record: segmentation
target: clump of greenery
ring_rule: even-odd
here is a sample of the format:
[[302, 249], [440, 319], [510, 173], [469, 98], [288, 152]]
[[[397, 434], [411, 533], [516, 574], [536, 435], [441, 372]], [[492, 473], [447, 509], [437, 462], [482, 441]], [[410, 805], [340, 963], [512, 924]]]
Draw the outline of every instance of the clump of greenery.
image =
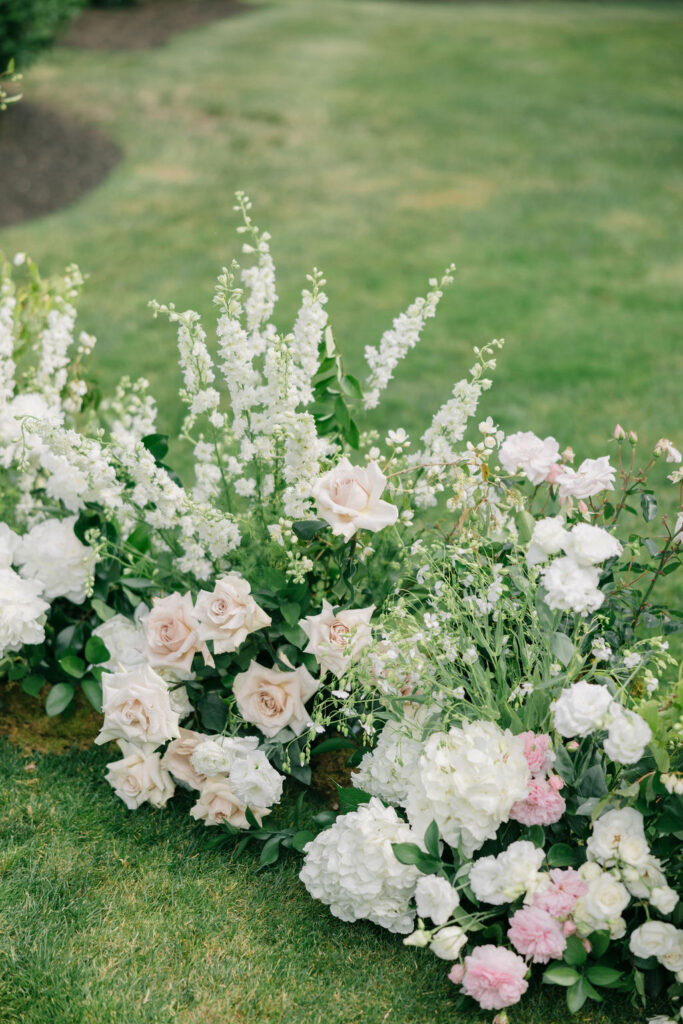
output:
[[34, 60], [41, 50], [49, 47], [75, 14], [84, 6], [85, 0], [4, 0], [0, 6], [0, 67], [5, 67], [12, 59], [19, 68], [26, 66]]

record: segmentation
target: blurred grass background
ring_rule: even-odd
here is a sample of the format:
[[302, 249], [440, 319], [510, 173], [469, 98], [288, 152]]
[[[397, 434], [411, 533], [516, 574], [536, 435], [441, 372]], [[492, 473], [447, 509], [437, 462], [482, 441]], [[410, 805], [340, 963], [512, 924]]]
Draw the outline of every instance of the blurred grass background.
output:
[[[683, 146], [680, 124], [683, 77], [681, 5], [660, 3], [412, 3], [353, 0], [270, 0], [246, 15], [179, 35], [159, 51], [110, 53], [57, 49], [29, 71], [24, 94], [105, 129], [123, 149], [125, 158], [103, 185], [61, 213], [0, 232], [0, 250], [28, 250], [47, 274], [75, 259], [91, 276], [81, 306], [81, 326], [99, 336], [96, 366], [106, 386], [123, 373], [147, 375], [160, 402], [162, 426], [172, 431], [180, 418], [174, 335], [145, 306], [150, 297], [198, 309], [210, 319], [213, 278], [238, 250], [231, 193], [242, 187], [254, 198], [256, 222], [271, 231], [279, 276], [281, 327], [292, 322], [304, 276], [314, 264], [326, 271], [332, 326], [352, 371], [363, 373], [363, 345], [375, 343], [394, 315], [453, 259], [457, 277], [417, 351], [402, 365], [372, 423], [420, 432], [471, 362], [470, 347], [504, 335], [507, 344], [481, 414], [491, 413], [506, 428], [552, 433], [581, 457], [603, 455], [615, 421], [637, 431], [649, 446], [664, 434], [680, 445]], [[25, 771], [26, 758], [4, 745], [0, 778], [0, 864], [6, 879], [0, 898], [0, 1021], [45, 1024], [235, 1021], [425, 1024], [456, 1020], [444, 965], [370, 926], [345, 926], [308, 899], [289, 864], [254, 878], [252, 860], [231, 867], [225, 855], [207, 853], [203, 829], [189, 822], [183, 797], [165, 810], [128, 813], [101, 778], [106, 751], [37, 760], [37, 771]], [[535, 994], [511, 1019], [547, 1024], [568, 1020], [560, 990]], [[582, 1010], [577, 1021], [614, 1024], [642, 1019], [630, 1006], [616, 1003]], [[472, 1024], [491, 1014], [456, 1016]]]

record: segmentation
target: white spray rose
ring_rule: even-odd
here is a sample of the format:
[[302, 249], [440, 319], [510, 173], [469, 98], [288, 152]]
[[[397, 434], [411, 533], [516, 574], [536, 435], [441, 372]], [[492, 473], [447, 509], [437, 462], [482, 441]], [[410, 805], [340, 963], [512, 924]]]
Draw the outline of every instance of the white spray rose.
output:
[[652, 733], [648, 724], [636, 713], [623, 708], [614, 701], [610, 706], [611, 719], [608, 728], [608, 735], [603, 744], [605, 752], [615, 762], [621, 764], [633, 764], [640, 760], [644, 754], [646, 746], [652, 738]]
[[514, 842], [499, 855], [480, 858], [473, 864], [470, 874], [470, 885], [478, 901], [499, 905], [512, 902], [536, 886], [539, 869], [544, 859], [544, 851], [527, 840]]
[[501, 446], [499, 452], [499, 461], [506, 472], [515, 473], [519, 468], [533, 485], [538, 485], [545, 480], [551, 468], [559, 459], [559, 443], [552, 437], [548, 437], [542, 440], [530, 431], [513, 433], [507, 437]]
[[374, 605], [361, 609], [347, 609], [335, 613], [331, 604], [323, 599], [323, 609], [318, 615], [306, 617], [300, 620], [299, 625], [310, 640], [304, 651], [315, 656], [323, 671], [329, 671], [338, 677], [342, 676], [353, 662], [359, 657], [361, 651], [371, 641], [372, 633], [369, 622], [375, 609]]
[[375, 461], [364, 467], [355, 467], [344, 456], [335, 467], [317, 480], [312, 489], [319, 515], [331, 525], [334, 535], [343, 535], [347, 541], [361, 528], [376, 532], [388, 525], [392, 525], [398, 520], [398, 509], [393, 505], [381, 499], [386, 483], [386, 478]]
[[9, 652], [18, 650], [26, 644], [39, 644], [45, 639], [44, 622], [50, 605], [41, 598], [42, 586], [38, 581], [23, 579], [10, 568], [0, 568], [0, 657]]
[[329, 906], [332, 914], [344, 921], [367, 919], [393, 932], [407, 934], [413, 930], [414, 912], [409, 906], [420, 874], [414, 866], [401, 864], [394, 855], [391, 844], [406, 842], [416, 843], [419, 839], [409, 826], [400, 819], [393, 808], [387, 808], [375, 797], [355, 811], [339, 816], [331, 827], [318, 834], [306, 847], [304, 864], [299, 876], [311, 896]]
[[430, 950], [439, 958], [445, 960], [456, 960], [459, 956], [462, 949], [467, 943], [468, 936], [462, 929], [457, 926], [449, 926], [440, 930], [432, 940], [430, 944]]
[[637, 928], [630, 934], [629, 947], [632, 953], [639, 958], [646, 959], [653, 956], [659, 960], [675, 951], [679, 939], [679, 935], [683, 935], [674, 925], [665, 922], [650, 920]]
[[133, 621], [121, 614], [116, 614], [95, 628], [91, 634], [102, 640], [110, 654], [109, 660], [100, 666], [104, 671], [115, 672], [120, 668], [131, 669], [145, 664], [144, 652], [144, 634]]
[[598, 588], [600, 573], [598, 569], [591, 566], [587, 567], [578, 565], [574, 559], [568, 556], [563, 556], [552, 561], [541, 573], [542, 583], [547, 592], [545, 600], [550, 608], [565, 611], [571, 611], [584, 615], [599, 608], [603, 602], [605, 596]]
[[531, 542], [526, 555], [527, 564], [531, 566], [545, 561], [549, 555], [555, 554], [562, 550], [568, 536], [563, 517], [559, 516], [547, 517], [536, 522], [532, 533]]
[[255, 601], [251, 595], [250, 583], [237, 574], [231, 573], [215, 583], [213, 592], [200, 591], [194, 609], [197, 622], [198, 637], [203, 641], [212, 640], [214, 653], [221, 654], [237, 650], [249, 633], [263, 628], [271, 623], [271, 619]]
[[309, 724], [310, 718], [304, 704], [318, 689], [319, 681], [313, 678], [303, 665], [290, 672], [284, 672], [277, 669], [268, 669], [253, 661], [248, 670], [236, 676], [232, 687], [238, 709], [244, 720], [257, 726], [263, 734], [269, 737], [275, 736], [282, 728], [287, 727], [299, 735]]
[[620, 809], [610, 810], [594, 821], [592, 834], [587, 841], [586, 848], [589, 859], [597, 861], [604, 866], [612, 866], [620, 859], [627, 860], [621, 856], [622, 844], [627, 843], [626, 850], [628, 854], [628, 843], [635, 840], [638, 844], [638, 858], [644, 844], [647, 857], [649, 852], [645, 838], [643, 815], [634, 808], [625, 807]]
[[679, 900], [678, 894], [669, 885], [657, 886], [652, 889], [649, 899], [652, 906], [661, 914], [667, 915], [673, 912]]
[[596, 930], [609, 929], [611, 922], [620, 921], [622, 912], [630, 903], [630, 894], [623, 884], [607, 872], [600, 872], [599, 876], [587, 882], [587, 892], [578, 899], [573, 910], [573, 917], [579, 935], [585, 936]]
[[577, 523], [571, 530], [565, 539], [563, 546], [566, 554], [574, 559], [577, 564], [584, 567], [594, 565], [621, 554], [623, 548], [617, 539], [607, 531], [599, 527], [585, 523]]
[[178, 715], [172, 711], [167, 684], [153, 669], [146, 665], [127, 672], [119, 673], [105, 673], [102, 682], [104, 723], [94, 743], [102, 744], [115, 739], [122, 739], [137, 743], [147, 748], [157, 746], [165, 741], [179, 737]]
[[179, 737], [169, 744], [162, 758], [162, 766], [172, 774], [176, 781], [185, 787], [200, 790], [207, 780], [205, 775], [196, 771], [191, 761], [191, 756], [198, 745], [209, 739], [206, 735], [190, 730], [179, 727]]
[[155, 807], [163, 807], [174, 792], [174, 786], [170, 774], [162, 767], [159, 753], [146, 753], [134, 744], [123, 741], [119, 744], [124, 755], [123, 759], [107, 764], [106, 780], [130, 810], [136, 809], [146, 801]]
[[561, 499], [572, 497], [578, 499], [583, 499], [591, 497], [605, 490], [610, 490], [614, 489], [615, 470], [610, 464], [609, 457], [605, 456], [597, 459], [585, 459], [576, 471], [567, 466], [563, 467], [556, 481], [559, 486], [559, 495]]
[[612, 697], [606, 686], [590, 683], [580, 680], [564, 690], [556, 700], [551, 703], [550, 708], [553, 713], [554, 725], [558, 733], [567, 738], [586, 736], [603, 726], [607, 718]]
[[230, 783], [235, 794], [241, 801], [250, 806], [270, 807], [280, 801], [284, 782], [284, 777], [273, 768], [265, 754], [261, 750], [256, 750], [245, 755], [236, 757], [230, 771]]
[[15, 562], [21, 569], [21, 574], [24, 578], [35, 579], [41, 583], [43, 595], [48, 602], [62, 596], [76, 604], [81, 604], [85, 599], [95, 563], [95, 551], [83, 544], [76, 536], [73, 528], [76, 522], [76, 516], [62, 520], [50, 519], [37, 524], [23, 537], [15, 555]]
[[430, 918], [435, 925], [443, 925], [451, 915], [452, 911], [459, 905], [460, 899], [459, 894], [447, 880], [435, 875], [424, 875], [418, 879], [415, 896], [418, 915], [422, 918]]

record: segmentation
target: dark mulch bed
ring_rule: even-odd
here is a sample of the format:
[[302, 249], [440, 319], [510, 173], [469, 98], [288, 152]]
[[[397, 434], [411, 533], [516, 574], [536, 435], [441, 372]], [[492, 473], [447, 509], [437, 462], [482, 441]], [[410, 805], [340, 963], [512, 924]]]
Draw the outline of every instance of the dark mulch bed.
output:
[[74, 201], [103, 180], [121, 157], [119, 147], [97, 130], [67, 118], [49, 108], [23, 100], [9, 106], [0, 116], [0, 149], [2, 169], [2, 183], [0, 187], [0, 228], [58, 210]]
[[109, 9], [88, 9], [79, 14], [60, 41], [60, 45], [76, 48], [102, 50], [136, 50], [152, 48], [161, 45], [174, 34], [217, 20], [240, 14], [250, 9], [249, 5], [236, 0], [139, 0], [135, 6]]

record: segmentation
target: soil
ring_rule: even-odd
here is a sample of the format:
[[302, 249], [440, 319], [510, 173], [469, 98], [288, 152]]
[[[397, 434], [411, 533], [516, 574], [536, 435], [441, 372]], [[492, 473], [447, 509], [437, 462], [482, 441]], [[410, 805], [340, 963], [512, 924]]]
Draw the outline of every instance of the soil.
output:
[[79, 14], [60, 41], [60, 45], [74, 48], [104, 50], [141, 50], [160, 46], [176, 33], [197, 27], [216, 20], [238, 15], [250, 9], [248, 4], [235, 0], [139, 0], [134, 6], [108, 9], [88, 9]]
[[48, 687], [36, 699], [23, 693], [18, 683], [0, 682], [0, 735], [8, 738], [11, 743], [27, 753], [31, 752], [61, 754], [74, 747], [85, 749], [90, 748], [101, 726], [101, 715], [97, 714], [79, 691], [76, 696], [75, 707], [62, 715], [48, 717], [45, 712], [44, 701]]
[[122, 157], [117, 145], [96, 129], [70, 119], [44, 106], [21, 100], [0, 114], [0, 158], [2, 169], [2, 184], [0, 188], [0, 227], [8, 226], [61, 209], [73, 202], [102, 181]]

